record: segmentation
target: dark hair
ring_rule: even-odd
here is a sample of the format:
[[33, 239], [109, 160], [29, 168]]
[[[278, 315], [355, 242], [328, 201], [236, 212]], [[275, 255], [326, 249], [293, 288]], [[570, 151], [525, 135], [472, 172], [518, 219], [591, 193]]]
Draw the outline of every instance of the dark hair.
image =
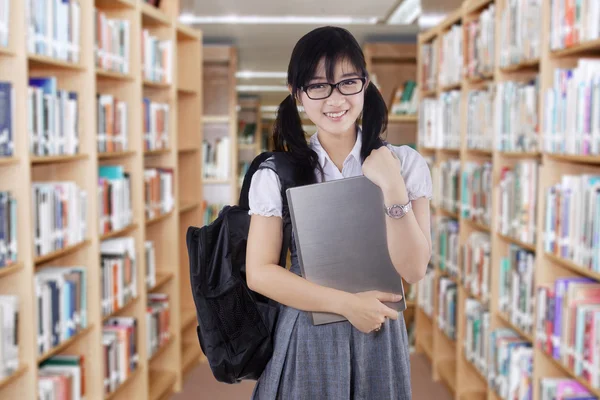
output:
[[[296, 101], [300, 88], [312, 79], [320, 60], [324, 58], [326, 74], [329, 81], [333, 81], [336, 63], [345, 59], [349, 61], [363, 77], [368, 77], [364, 55], [360, 46], [350, 32], [343, 28], [327, 26], [313, 30], [301, 38], [293, 49], [287, 73], [287, 82], [293, 92], [282, 101], [279, 107], [273, 133], [275, 151], [287, 152], [296, 168], [298, 182], [308, 183], [314, 181], [314, 172], [317, 167], [323, 173], [318, 161], [318, 154], [307, 145], [300, 117], [297, 108]], [[380, 136], [387, 128], [387, 106], [379, 91], [371, 81], [366, 88], [362, 118], [363, 123], [361, 157], [366, 158], [372, 150], [380, 147], [383, 143]]]

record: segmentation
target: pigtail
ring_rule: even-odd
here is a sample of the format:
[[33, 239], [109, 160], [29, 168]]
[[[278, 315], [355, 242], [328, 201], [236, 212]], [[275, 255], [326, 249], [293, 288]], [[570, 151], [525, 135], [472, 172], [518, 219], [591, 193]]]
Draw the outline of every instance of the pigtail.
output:
[[361, 150], [361, 156], [364, 160], [370, 154], [371, 150], [381, 147], [384, 143], [381, 136], [387, 129], [388, 117], [388, 113], [387, 106], [381, 94], [375, 85], [371, 81], [365, 90], [365, 94], [362, 121], [363, 142]]
[[276, 152], [285, 152], [294, 164], [296, 176], [296, 182], [300, 184], [308, 184], [314, 182], [314, 172], [317, 168], [322, 174], [322, 168], [319, 163], [317, 153], [308, 146], [302, 126], [302, 123], [294, 97], [290, 94], [280, 103], [273, 131], [273, 141]]

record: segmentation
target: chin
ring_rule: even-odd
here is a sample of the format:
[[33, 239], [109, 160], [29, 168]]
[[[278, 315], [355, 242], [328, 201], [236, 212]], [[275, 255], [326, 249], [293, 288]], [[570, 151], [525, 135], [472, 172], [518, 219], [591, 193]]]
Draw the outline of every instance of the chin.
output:
[[350, 130], [354, 128], [356, 122], [356, 118], [344, 118], [348, 121], [331, 122], [327, 117], [323, 117], [318, 125], [319, 130], [323, 130], [331, 134], [337, 135], [341, 135], [345, 134]]

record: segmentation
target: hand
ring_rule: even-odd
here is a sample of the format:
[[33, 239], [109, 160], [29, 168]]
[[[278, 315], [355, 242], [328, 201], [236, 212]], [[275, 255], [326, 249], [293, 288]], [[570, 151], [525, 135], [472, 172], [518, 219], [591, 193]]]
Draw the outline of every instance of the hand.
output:
[[378, 149], [374, 149], [364, 161], [362, 165], [362, 169], [364, 176], [370, 180], [384, 191], [390, 190], [390, 189], [399, 185], [404, 185], [404, 180], [401, 174], [401, 163], [397, 156], [385, 146], [383, 146]]
[[381, 302], [399, 302], [403, 296], [389, 293], [385, 293], [377, 291], [368, 291], [359, 293], [352, 295], [343, 313], [350, 323], [359, 330], [364, 333], [369, 333], [380, 328], [387, 318], [397, 320], [399, 315], [398, 311], [394, 310]]

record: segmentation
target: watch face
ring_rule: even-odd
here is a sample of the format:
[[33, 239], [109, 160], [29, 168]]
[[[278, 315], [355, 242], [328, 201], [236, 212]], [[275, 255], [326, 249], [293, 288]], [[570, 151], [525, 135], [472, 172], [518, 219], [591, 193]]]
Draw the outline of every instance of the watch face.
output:
[[392, 217], [401, 217], [403, 214], [403, 209], [399, 205], [395, 205], [390, 208], [390, 212], [389, 212]]

